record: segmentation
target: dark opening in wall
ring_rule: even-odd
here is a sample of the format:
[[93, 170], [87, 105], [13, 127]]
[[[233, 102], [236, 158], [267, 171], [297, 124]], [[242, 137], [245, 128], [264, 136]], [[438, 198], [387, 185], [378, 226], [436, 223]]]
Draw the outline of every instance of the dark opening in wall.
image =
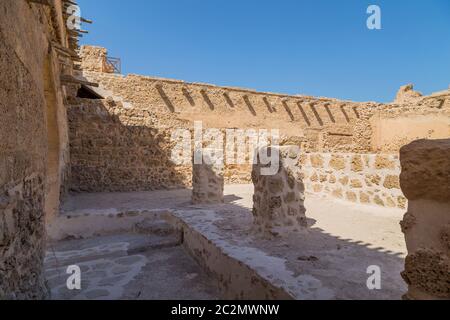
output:
[[82, 84], [79, 90], [78, 89], [77, 96], [78, 98], [93, 99], [103, 99], [103, 97], [99, 95], [99, 94], [87, 86], [83, 85]]

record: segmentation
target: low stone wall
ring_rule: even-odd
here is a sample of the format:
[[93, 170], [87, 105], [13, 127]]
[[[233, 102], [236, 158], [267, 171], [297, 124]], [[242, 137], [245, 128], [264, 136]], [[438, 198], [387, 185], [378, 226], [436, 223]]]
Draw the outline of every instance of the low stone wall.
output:
[[312, 193], [319, 194], [327, 197], [331, 196], [337, 198], [357, 203], [391, 207], [405, 208], [406, 204], [406, 200], [401, 191], [399, 183], [400, 165], [398, 156], [390, 154], [355, 154], [333, 153], [312, 153], [302, 155], [300, 162], [304, 176], [304, 181], [307, 192]]
[[401, 162], [402, 166], [401, 181], [401, 187], [409, 201], [408, 210], [401, 224], [405, 235], [408, 252], [405, 264], [405, 271], [401, 274], [409, 287], [406, 299], [450, 299], [450, 139], [447, 140], [422, 140], [411, 143], [401, 149]]

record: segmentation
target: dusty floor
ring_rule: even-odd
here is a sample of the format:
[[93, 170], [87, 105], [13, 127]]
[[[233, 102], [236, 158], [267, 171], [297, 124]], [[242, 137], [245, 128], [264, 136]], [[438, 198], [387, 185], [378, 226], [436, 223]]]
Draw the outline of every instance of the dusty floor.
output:
[[[103, 194], [80, 194], [72, 196], [63, 207], [63, 217], [82, 215], [88, 218], [97, 215], [117, 215], [135, 210], [168, 210], [218, 247], [226, 254], [248, 266], [272, 283], [282, 288], [293, 297], [299, 299], [399, 299], [406, 291], [406, 286], [400, 276], [406, 253], [405, 243], [399, 224], [403, 214], [402, 210], [350, 204], [343, 201], [307, 196], [306, 205], [310, 228], [306, 233], [292, 233], [280, 231], [280, 235], [269, 238], [253, 233], [251, 210], [253, 185], [230, 185], [225, 187], [225, 204], [210, 206], [190, 206], [190, 190], [182, 190]], [[214, 279], [208, 277], [180, 246], [157, 245], [153, 248], [141, 238], [145, 235], [130, 234], [120, 236], [98, 237], [88, 240], [61, 241], [53, 245], [60, 265], [82, 260], [89, 269], [85, 280], [88, 287], [78, 298], [93, 298], [106, 299], [126, 298], [155, 299], [162, 298], [181, 299], [185, 298], [218, 298]], [[57, 279], [55, 271], [48, 267], [49, 279], [55, 298], [71, 297], [64, 288], [65, 274]], [[368, 277], [367, 268], [373, 265], [381, 268], [381, 290], [368, 290], [366, 283]], [[124, 248], [135, 246], [134, 242], [141, 243], [140, 254], [132, 254], [137, 251]], [[102, 255], [108, 256], [109, 265], [102, 268]], [[49, 250], [47, 265], [51, 264], [53, 253]], [[120, 261], [131, 264], [120, 269]], [[147, 240], [147, 242], [163, 242], [167, 240]], [[99, 286], [102, 280], [111, 286]], [[118, 278], [118, 284], [111, 285]], [[182, 286], [188, 291], [179, 290]], [[95, 265], [101, 272], [94, 270]], [[83, 248], [83, 252], [76, 251]]]
[[[178, 241], [172, 237], [162, 237], [138, 234], [122, 234], [117, 235], [98, 237], [84, 240], [74, 240], [62, 241], [49, 247], [45, 264], [48, 283], [51, 288], [52, 299], [75, 299], [79, 300], [90, 299], [110, 300], [117, 299], [178, 299], [182, 300], [193, 299], [218, 299], [218, 292], [213, 280], [204, 274], [200, 267], [183, 249]], [[67, 290], [66, 281], [69, 276], [66, 272], [68, 266], [76, 264], [80, 267], [82, 277], [81, 290]]]

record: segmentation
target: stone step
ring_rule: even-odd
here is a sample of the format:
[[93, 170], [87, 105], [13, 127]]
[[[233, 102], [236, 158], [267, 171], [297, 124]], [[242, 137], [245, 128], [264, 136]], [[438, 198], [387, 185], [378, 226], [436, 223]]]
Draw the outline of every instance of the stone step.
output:
[[49, 244], [47, 250], [45, 261], [46, 268], [65, 266], [73, 264], [78, 264], [87, 261], [130, 255], [141, 253], [151, 250], [179, 246], [181, 243], [181, 233], [174, 232], [171, 234], [163, 235], [149, 234], [121, 234], [97, 237], [93, 238], [77, 240], [67, 240]]
[[135, 229], [137, 232], [147, 234], [152, 234], [162, 236], [174, 235], [176, 232], [175, 228], [166, 221], [161, 219], [157, 220], [151, 219], [145, 219], [145, 220], [136, 224]]

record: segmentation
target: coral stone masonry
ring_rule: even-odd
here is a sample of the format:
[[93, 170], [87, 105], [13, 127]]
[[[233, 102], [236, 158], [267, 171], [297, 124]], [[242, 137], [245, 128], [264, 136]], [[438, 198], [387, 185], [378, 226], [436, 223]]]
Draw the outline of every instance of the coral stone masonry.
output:
[[[293, 146], [283, 146], [277, 149], [279, 156], [279, 167], [274, 174], [267, 174], [263, 170], [268, 169], [268, 165], [262, 164], [260, 158], [257, 164], [253, 165], [252, 180], [254, 185], [253, 208], [254, 223], [258, 231], [275, 234], [283, 228], [288, 228], [297, 231], [307, 226], [304, 203], [304, 185], [301, 178], [301, 171], [296, 162], [298, 155], [298, 149]], [[267, 150], [268, 153], [274, 152], [276, 147], [269, 147]]]
[[401, 156], [402, 172], [400, 177], [402, 189], [409, 201], [408, 210], [401, 224], [405, 236], [408, 249], [408, 254], [405, 265], [405, 271], [401, 274], [409, 286], [409, 290], [405, 298], [412, 299], [450, 299], [450, 139], [432, 141], [420, 140], [401, 148]]
[[201, 150], [198, 150], [193, 158], [193, 177], [192, 204], [203, 204], [222, 203], [224, 200], [224, 188], [223, 165], [216, 157], [217, 153], [220, 153], [220, 150], [208, 149]]

